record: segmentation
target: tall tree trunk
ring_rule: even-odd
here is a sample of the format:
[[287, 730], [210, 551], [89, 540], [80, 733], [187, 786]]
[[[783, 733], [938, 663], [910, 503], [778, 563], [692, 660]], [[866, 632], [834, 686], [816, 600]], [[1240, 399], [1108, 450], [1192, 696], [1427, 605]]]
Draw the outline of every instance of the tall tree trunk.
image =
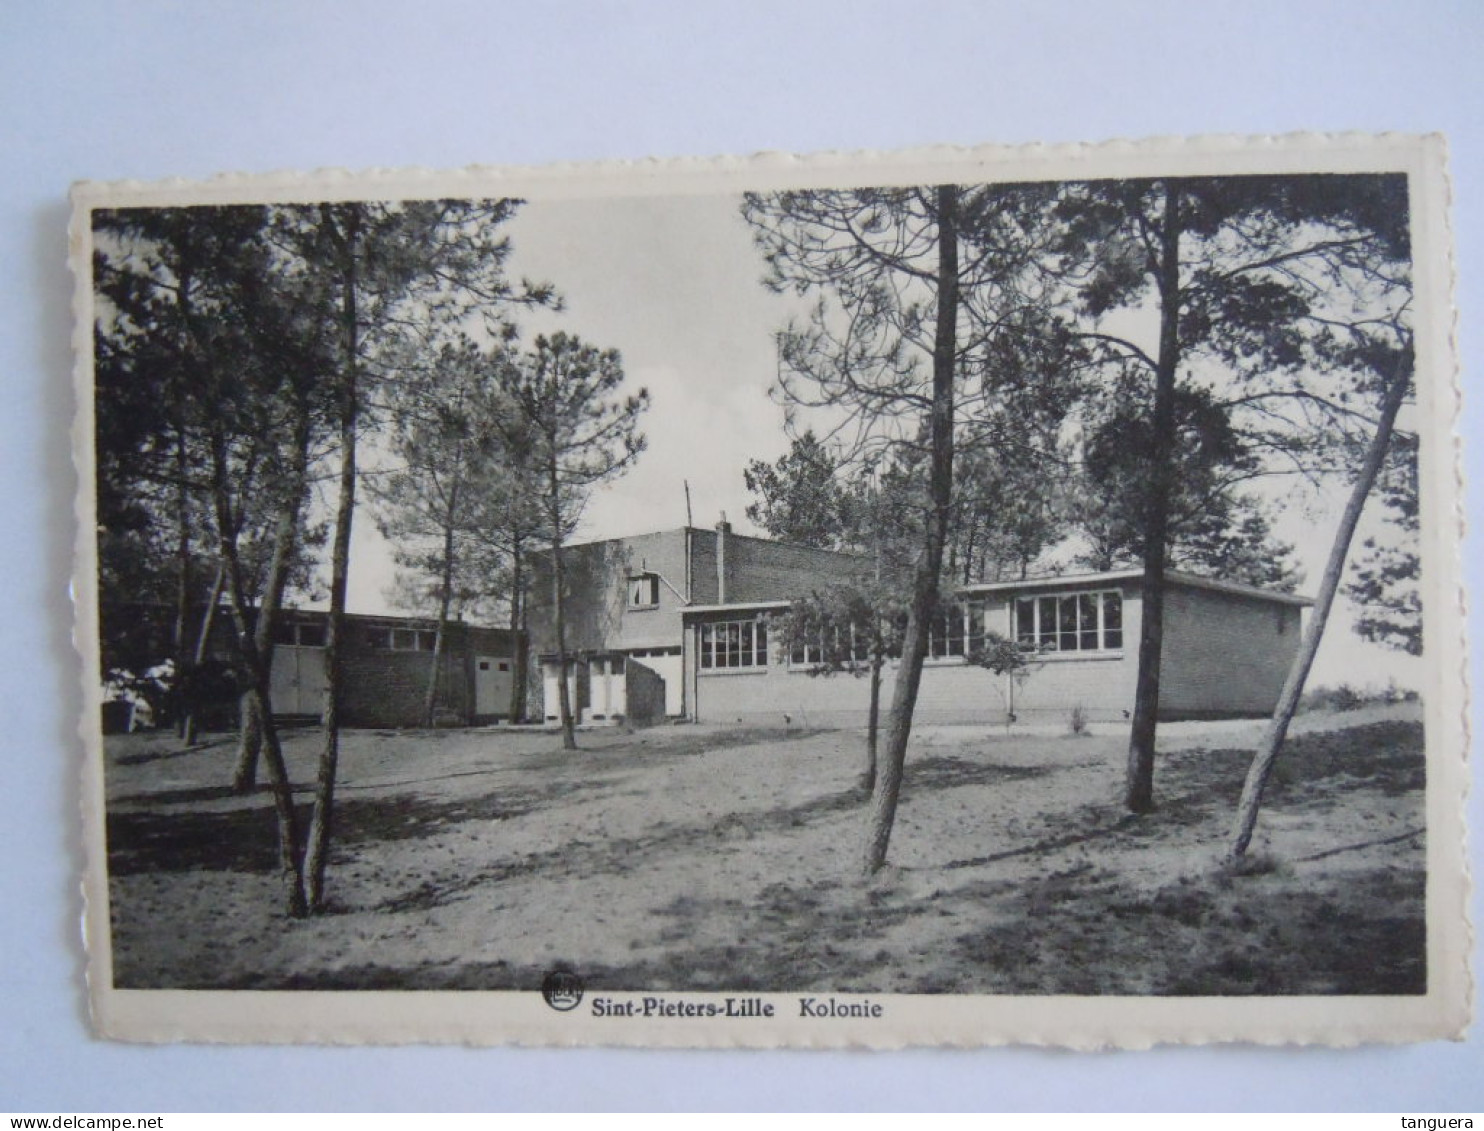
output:
[[[861, 781], [867, 795], [874, 792], [878, 775], [878, 768], [881, 674], [886, 659], [885, 630], [881, 616], [877, 612], [872, 619], [871, 656], [867, 741], [867, 766]], [[879, 512], [875, 524], [874, 601], [879, 601], [882, 583], [884, 554]]]
[[931, 514], [926, 525], [923, 549], [916, 565], [901, 664], [893, 691], [887, 743], [873, 792], [864, 864], [867, 875], [878, 871], [885, 863], [903, 776], [906, 750], [928, 641], [928, 627], [938, 599], [939, 579], [948, 530], [952, 491], [954, 396], [959, 280], [956, 187], [948, 185], [936, 188], [939, 253], [936, 323], [933, 356], [933, 397], [929, 424], [931, 452], [930, 491]]
[[553, 426], [547, 458], [547, 488], [549, 495], [549, 511], [552, 563], [552, 592], [558, 676], [558, 702], [563, 748], [568, 751], [577, 749], [573, 711], [566, 670], [567, 660], [565, 625], [565, 584], [562, 548], [563, 539], [560, 485], [556, 448], [557, 437]]
[[1307, 630], [1284, 683], [1271, 721], [1246, 776], [1227, 855], [1230, 860], [1243, 856], [1250, 845], [1265, 786], [1282, 747], [1319, 647], [1344, 570], [1348, 550], [1366, 502], [1389, 448], [1395, 421], [1410, 384], [1411, 366], [1403, 361], [1385, 392], [1380, 420], [1338, 526]]
[[261, 754], [263, 737], [261, 705], [260, 699], [249, 690], [243, 690], [239, 697], [239, 738], [237, 754], [233, 769], [232, 788], [235, 793], [244, 794], [251, 792], [256, 787], [258, 762]]
[[[577, 749], [572, 703], [567, 680], [567, 658], [565, 628], [564, 579], [560, 514], [552, 513], [553, 531], [551, 545], [554, 622], [558, 676], [558, 702], [563, 748], [568, 751]], [[554, 461], [550, 473], [550, 489], [553, 493], [553, 500], [557, 498], [558, 482]]]
[[[323, 743], [317, 767], [314, 804], [305, 853], [304, 868], [310, 910], [316, 913], [324, 909], [326, 869], [333, 822], [334, 790], [338, 767], [338, 749], [345, 614], [351, 535], [355, 501], [358, 412], [358, 359], [357, 265], [360, 205], [345, 205], [346, 229], [338, 235], [341, 253], [343, 364], [339, 402], [341, 461], [331, 569], [330, 600], [324, 656], [326, 683], [323, 717]], [[324, 206], [325, 223], [333, 225], [333, 206]]]
[[[232, 480], [226, 438], [219, 430], [210, 432], [213, 501], [221, 563], [229, 589], [237, 646], [238, 666], [247, 673], [250, 710], [261, 719], [264, 753], [272, 789], [277, 827], [280, 871], [286, 894], [286, 911], [290, 917], [303, 918], [308, 909], [299, 854], [298, 825], [291, 784], [269, 708], [270, 669], [257, 647], [248, 618], [249, 605], [239, 552], [240, 517], [232, 506]], [[185, 277], [176, 292], [188, 325], [191, 319]], [[302, 444], [307, 452], [307, 431]]]
[[229, 474], [223, 444], [218, 440], [213, 451], [215, 504], [221, 556], [226, 570], [237, 642], [239, 660], [247, 675], [245, 723], [255, 716], [261, 729], [263, 754], [268, 770], [277, 821], [280, 870], [286, 890], [286, 911], [291, 917], [300, 918], [308, 912], [300, 860], [298, 822], [289, 778], [268, 705], [269, 670], [257, 648], [255, 636], [248, 615], [249, 606], [237, 544], [237, 526], [230, 502]]
[[456, 484], [452, 487], [453, 497], [445, 526], [438, 615], [435, 631], [435, 638], [428, 683], [423, 710], [423, 722], [425, 727], [430, 728], [434, 726], [441, 674], [444, 658], [451, 600], [455, 552], [453, 523], [458, 489]]
[[513, 651], [512, 660], [512, 681], [509, 710], [511, 723], [521, 722], [525, 713], [526, 650], [524, 641], [523, 558], [523, 538], [517, 533], [512, 538], [512, 576], [510, 618], [510, 633]]
[[1139, 663], [1126, 773], [1125, 805], [1132, 813], [1148, 813], [1154, 808], [1153, 785], [1156, 732], [1159, 709], [1170, 486], [1174, 440], [1176, 372], [1179, 360], [1180, 269], [1179, 250], [1181, 234], [1180, 181], [1172, 179], [1165, 181], [1165, 204], [1160, 236], [1159, 289], [1161, 326], [1155, 378], [1155, 395], [1148, 492], [1144, 514], [1144, 542]]
[[[217, 605], [220, 599], [224, 582], [224, 564], [219, 562], [203, 613], [194, 651], [192, 670], [199, 672], [205, 660]], [[189, 709], [184, 719], [182, 734], [184, 744], [188, 747], [194, 745], [197, 737], [198, 723], [195, 695], [191, 695]]]
[[276, 646], [276, 629], [290, 572], [297, 552], [299, 529], [308, 473], [308, 452], [311, 440], [312, 426], [309, 406], [301, 401], [297, 406], [287, 479], [283, 486], [275, 519], [273, 549], [253, 633], [254, 645], [266, 678], [252, 704], [246, 694], [242, 700], [242, 722], [238, 753], [233, 774], [233, 790], [239, 793], [251, 792], [256, 783], [257, 765], [265, 732], [264, 712], [271, 723], [271, 676]]
[[262, 738], [262, 757], [267, 771], [277, 819], [280, 874], [286, 887], [288, 916], [301, 919], [309, 913], [299, 852], [299, 823], [282, 748], [263, 684], [249, 688], [250, 709], [259, 721]]
[[430, 730], [435, 726], [443, 663], [446, 651], [446, 636], [448, 619], [445, 604], [440, 601], [440, 612], [435, 626], [434, 646], [430, 654], [430, 668], [422, 711], [422, 725]]
[[173, 680], [176, 734], [186, 741], [187, 719], [191, 711], [191, 690], [194, 684], [188, 652], [187, 635], [190, 601], [191, 547], [189, 524], [190, 517], [185, 426], [177, 421], [175, 461], [176, 466], [177, 550], [176, 605], [172, 636], [174, 667]]
[[868, 794], [874, 791], [878, 772], [878, 749], [881, 677], [883, 659], [878, 649], [872, 656], [870, 672], [867, 743], [867, 765], [862, 780], [863, 787]]

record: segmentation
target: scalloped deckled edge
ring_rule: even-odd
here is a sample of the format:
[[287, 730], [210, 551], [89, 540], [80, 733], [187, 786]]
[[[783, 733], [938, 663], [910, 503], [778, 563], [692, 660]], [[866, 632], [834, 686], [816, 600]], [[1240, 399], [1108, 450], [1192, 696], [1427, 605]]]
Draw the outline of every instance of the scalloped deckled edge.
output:
[[[1465, 516], [1455, 276], [1446, 149], [1440, 136], [1344, 133], [1119, 140], [1088, 145], [932, 146], [889, 153], [833, 152], [802, 156], [784, 153], [508, 167], [472, 166], [459, 170], [385, 169], [223, 174], [208, 180], [81, 182], [73, 186], [69, 247], [72, 272], [75, 415], [71, 433], [79, 488], [75, 503], [74, 644], [81, 662], [82, 807], [86, 866], [83, 935], [94, 1024], [108, 1038], [148, 1042], [387, 1044], [419, 1042], [567, 1046], [890, 1048], [924, 1045], [967, 1047], [1016, 1044], [1091, 1050], [1242, 1041], [1264, 1045], [1396, 1043], [1464, 1036], [1470, 1023], [1473, 992], [1470, 881], [1465, 842], [1469, 694], [1461, 545]], [[764, 994], [782, 1013], [777, 1024], [664, 1022], [624, 1028], [551, 1012], [536, 994], [505, 992], [128, 991], [112, 989], [99, 706], [98, 659], [92, 376], [91, 208], [153, 205], [523, 195], [553, 199], [704, 194], [770, 188], [961, 182], [1385, 170], [1409, 172], [1419, 295], [1419, 374], [1430, 356], [1438, 378], [1419, 392], [1419, 408], [1438, 441], [1424, 446], [1423, 484], [1434, 489], [1422, 534], [1427, 631], [1440, 690], [1427, 696], [1428, 993], [1425, 997], [1301, 998], [1041, 998], [943, 995], [871, 995], [893, 1014], [886, 1027], [786, 1025], [795, 994]], [[1447, 615], [1458, 615], [1457, 631], [1446, 630]], [[713, 994], [666, 994], [701, 1001]]]
[[[1362, 172], [1395, 167], [1378, 158], [1388, 152], [1406, 152], [1421, 144], [1442, 143], [1441, 135], [1332, 133], [1327, 134], [1220, 135], [1077, 143], [962, 146], [938, 144], [892, 151], [828, 151], [805, 155], [763, 150], [749, 156], [650, 158], [514, 166], [474, 165], [444, 171], [415, 167], [374, 167], [358, 171], [335, 166], [306, 171], [226, 172], [201, 180], [187, 178], [88, 180], [74, 183], [72, 193], [75, 206], [97, 206], [100, 193], [114, 206], [138, 204], [306, 202], [488, 195], [488, 189], [525, 191], [524, 185], [545, 189], [549, 199], [595, 195], [677, 195], [728, 190], [714, 181], [745, 177], [749, 185], [803, 187], [928, 183], [923, 174], [934, 169], [977, 174], [961, 181], [1075, 179], [1080, 174], [1047, 172], [1047, 165], [1097, 163], [1097, 179], [1152, 175], [1147, 168], [1122, 170], [1124, 161], [1146, 166], [1154, 156], [1172, 161], [1195, 158], [1203, 162], [1201, 176], [1245, 173], [1261, 157], [1262, 173], [1316, 172], [1311, 156], [1319, 148], [1330, 158], [1323, 172]], [[1335, 161], [1336, 156], [1348, 153], [1365, 160]]]

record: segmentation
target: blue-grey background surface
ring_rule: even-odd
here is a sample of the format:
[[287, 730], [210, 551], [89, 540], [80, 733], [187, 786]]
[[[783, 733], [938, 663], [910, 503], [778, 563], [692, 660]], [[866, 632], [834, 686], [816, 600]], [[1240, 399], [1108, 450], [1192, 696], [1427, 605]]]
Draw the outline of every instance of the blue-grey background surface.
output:
[[[66, 190], [72, 180], [208, 176], [221, 171], [559, 161], [987, 142], [1077, 141], [1162, 135], [1337, 130], [1446, 131], [1454, 181], [1460, 342], [1466, 385], [1480, 374], [1478, 270], [1484, 262], [1483, 8], [1475, 2], [1066, 2], [751, 0], [746, 4], [397, 2], [13, 1], [0, 7], [0, 576], [5, 628], [0, 650], [0, 1110], [149, 1112], [170, 1110], [619, 1108], [1352, 1109], [1427, 1112], [1484, 1107], [1484, 1044], [1477, 1022], [1467, 1043], [1341, 1051], [1228, 1048], [1085, 1055], [1025, 1050], [895, 1053], [653, 1053], [637, 1051], [135, 1047], [94, 1040], [86, 1023], [79, 927], [77, 666], [69, 645], [73, 477], [70, 457], [70, 282], [65, 265]], [[1475, 874], [1481, 874], [1482, 790], [1469, 800]], [[1477, 392], [1466, 401], [1464, 434], [1476, 435], [1484, 412]], [[1470, 478], [1484, 484], [1484, 447], [1467, 452]], [[1484, 568], [1471, 540], [1469, 578], [1477, 593]]]

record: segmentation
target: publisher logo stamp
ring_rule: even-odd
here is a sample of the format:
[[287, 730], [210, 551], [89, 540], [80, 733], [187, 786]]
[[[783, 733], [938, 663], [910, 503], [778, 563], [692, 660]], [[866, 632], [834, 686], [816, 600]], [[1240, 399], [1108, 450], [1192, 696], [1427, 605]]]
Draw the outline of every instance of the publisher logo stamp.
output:
[[574, 1010], [580, 1003], [584, 995], [584, 983], [576, 973], [565, 970], [552, 970], [545, 975], [541, 988], [542, 997], [552, 1009], [564, 1012]]

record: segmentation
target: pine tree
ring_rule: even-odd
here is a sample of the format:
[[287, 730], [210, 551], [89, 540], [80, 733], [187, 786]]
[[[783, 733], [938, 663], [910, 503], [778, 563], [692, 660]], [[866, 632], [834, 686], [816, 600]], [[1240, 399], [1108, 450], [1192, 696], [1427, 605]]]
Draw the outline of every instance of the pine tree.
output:
[[513, 411], [508, 441], [520, 449], [519, 461], [539, 485], [542, 526], [546, 536], [558, 689], [558, 703], [564, 749], [576, 749], [574, 716], [566, 676], [568, 658], [566, 642], [564, 548], [593, 489], [624, 472], [643, 451], [646, 443], [639, 429], [640, 418], [650, 403], [646, 389], [626, 396], [621, 393], [625, 378], [618, 351], [598, 349], [564, 332], [536, 338], [532, 349], [516, 357], [504, 372], [504, 388]]
[[399, 573], [394, 596], [398, 604], [425, 613], [431, 609], [436, 620], [422, 715], [423, 726], [432, 727], [436, 721], [450, 619], [468, 606], [493, 596], [501, 576], [486, 556], [476, 553], [475, 531], [481, 492], [490, 488], [494, 469], [484, 440], [496, 426], [486, 416], [496, 408], [493, 363], [472, 341], [462, 340], [438, 348], [424, 378], [394, 393], [389, 444], [393, 466], [370, 478], [369, 485], [376, 507], [378, 529], [391, 545]]
[[810, 317], [780, 333], [780, 396], [794, 409], [824, 409], [835, 420], [847, 457], [858, 470], [873, 466], [909, 477], [898, 497], [907, 505], [898, 527], [916, 531], [900, 662], [894, 686], [886, 740], [873, 795], [863, 865], [869, 874], [886, 861], [929, 631], [939, 601], [946, 557], [955, 527], [955, 455], [961, 439], [975, 449], [1006, 444], [1007, 434], [996, 424], [995, 408], [1018, 378], [1018, 368], [1004, 363], [1007, 357], [1029, 358], [1040, 347], [1055, 355], [1064, 341], [1050, 334], [1014, 346], [1013, 326], [1042, 325], [1032, 264], [1043, 251], [1041, 218], [1051, 196], [1045, 186], [938, 187], [798, 191], [745, 197], [743, 211], [768, 268], [767, 286], [814, 298]]
[[550, 303], [555, 298], [549, 286], [512, 285], [504, 273], [511, 246], [501, 230], [520, 203], [512, 200], [472, 201], [328, 202], [305, 210], [294, 241], [307, 271], [335, 300], [336, 364], [332, 382], [339, 466], [331, 551], [330, 603], [324, 652], [326, 691], [322, 721], [324, 741], [317, 767], [315, 797], [305, 852], [304, 870], [310, 910], [323, 910], [338, 764], [345, 604], [358, 479], [358, 435], [377, 418], [379, 386], [392, 380], [407, 353], [406, 326], [436, 326], [454, 328], [481, 316], [496, 340], [508, 335], [507, 313], [513, 305]]
[[[1133, 813], [1152, 810], [1155, 735], [1159, 710], [1165, 571], [1170, 562], [1172, 524], [1180, 481], [1180, 397], [1190, 386], [1221, 390], [1216, 400], [1254, 458], [1315, 475], [1326, 464], [1335, 442], [1358, 418], [1348, 399], [1350, 330], [1394, 313], [1402, 292], [1384, 280], [1385, 266], [1407, 255], [1405, 178], [1394, 175], [1307, 175], [1113, 181], [1061, 186], [1060, 272], [1068, 290], [1067, 303], [1081, 314], [1080, 336], [1104, 350], [1105, 362], [1121, 387], [1138, 389], [1136, 418], [1147, 411], [1148, 430], [1138, 482], [1138, 536], [1143, 567], [1138, 674], [1124, 802]], [[1153, 311], [1148, 341], [1108, 327], [1105, 315]]]

